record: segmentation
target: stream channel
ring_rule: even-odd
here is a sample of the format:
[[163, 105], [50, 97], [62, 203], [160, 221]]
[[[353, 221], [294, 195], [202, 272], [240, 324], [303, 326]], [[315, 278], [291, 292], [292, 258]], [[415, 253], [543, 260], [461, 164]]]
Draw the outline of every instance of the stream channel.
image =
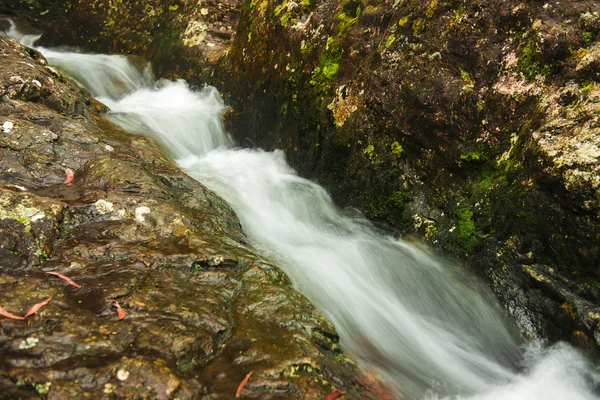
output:
[[[507, 317], [489, 290], [462, 267], [426, 249], [379, 233], [362, 217], [344, 215], [322, 187], [297, 175], [287, 163], [284, 152], [237, 148], [223, 128], [220, 117], [226, 108], [217, 89], [209, 86], [193, 89], [183, 81], [154, 80], [148, 67], [141, 69], [124, 56], [96, 55], [37, 47], [49, 63], [69, 75], [111, 109], [106, 117], [127, 129], [154, 138], [185, 172], [223, 197], [235, 210], [251, 243], [261, 252], [275, 261], [289, 275], [297, 289], [305, 295], [332, 321], [339, 333], [343, 348], [366, 368], [376, 371], [398, 391], [399, 397], [413, 399], [580, 400], [597, 398], [591, 387], [600, 380], [599, 374], [577, 350], [560, 342], [548, 348], [536, 343], [523, 344], [509, 326]], [[14, 27], [7, 34], [32, 47], [37, 37], [19, 33]]]

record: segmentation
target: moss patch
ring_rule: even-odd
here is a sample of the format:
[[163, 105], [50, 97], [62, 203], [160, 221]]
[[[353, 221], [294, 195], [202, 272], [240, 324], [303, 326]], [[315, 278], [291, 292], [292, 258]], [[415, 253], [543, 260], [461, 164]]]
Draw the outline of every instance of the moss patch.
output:
[[405, 214], [405, 204], [412, 199], [409, 191], [394, 191], [388, 194], [382, 193], [376, 189], [370, 189], [365, 195], [365, 200], [366, 204], [364, 208], [365, 215], [369, 218], [377, 221], [384, 222], [396, 227], [405, 224], [408, 220]]
[[523, 49], [520, 54], [517, 66], [517, 70], [523, 74], [526, 79], [532, 81], [539, 75], [544, 76], [551, 74], [551, 67], [548, 65], [544, 65], [541, 61], [541, 53], [537, 46], [536, 42], [534, 40], [530, 40]]
[[452, 243], [455, 250], [467, 254], [471, 253], [477, 248], [481, 241], [481, 236], [477, 229], [473, 218], [474, 214], [470, 208], [464, 207], [458, 209], [456, 212], [457, 224], [452, 234]]

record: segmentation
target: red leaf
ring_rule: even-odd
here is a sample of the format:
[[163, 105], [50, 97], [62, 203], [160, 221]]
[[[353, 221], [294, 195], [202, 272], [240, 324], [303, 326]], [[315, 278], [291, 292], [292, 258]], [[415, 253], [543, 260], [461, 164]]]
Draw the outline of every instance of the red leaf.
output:
[[23, 320], [26, 318], [19, 316], [18, 316], [9, 312], [8, 312], [5, 310], [0, 306], [0, 315], [5, 316], [5, 317], [17, 320]]
[[334, 400], [344, 395], [345, 394], [344, 392], [336, 391], [337, 392], [333, 392], [325, 396], [324, 400]]
[[68, 184], [72, 182], [74, 179], [74, 173], [71, 169], [67, 168], [65, 170], [66, 178], [64, 182], [64, 184]]
[[57, 272], [46, 272], [46, 274], [52, 275], [64, 280], [65, 281], [71, 285], [77, 288], [81, 288], [82, 286], [78, 284], [68, 277]]
[[32, 315], [36, 314], [40, 309], [46, 305], [52, 300], [52, 296], [49, 297], [49, 298], [43, 301], [32, 306], [29, 310], [25, 316], [25, 318], [27, 318]]
[[113, 304], [116, 309], [118, 318], [118, 320], [121, 320], [125, 318], [126, 314], [125, 310], [124, 310], [116, 300], [113, 300]]
[[247, 383], [253, 372], [252, 370], [251, 372], [246, 375], [239, 385], [236, 391], [236, 396], [234, 397], [238, 398], [239, 397], [241, 392]]

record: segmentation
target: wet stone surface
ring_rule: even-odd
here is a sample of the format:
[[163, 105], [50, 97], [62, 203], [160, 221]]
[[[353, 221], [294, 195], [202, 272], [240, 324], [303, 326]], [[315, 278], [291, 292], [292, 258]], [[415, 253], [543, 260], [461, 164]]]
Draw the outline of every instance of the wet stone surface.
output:
[[[242, 393], [244, 397], [261, 399], [320, 398], [335, 390], [346, 390], [348, 398], [378, 398], [357, 368], [342, 352], [333, 326], [319, 314], [303, 296], [291, 288], [288, 278], [276, 267], [254, 254], [246, 243], [237, 217], [223, 200], [183, 173], [147, 139], [126, 133], [92, 112], [104, 109], [68, 79], [49, 69], [40, 55], [0, 35], [0, 126], [0, 290], [0, 306], [21, 317], [32, 305], [53, 296], [51, 302], [25, 321], [0, 318], [0, 398], [97, 399], [231, 399], [245, 374], [255, 371]], [[83, 287], [79, 289], [54, 276], [44, 274], [49, 270], [64, 274]], [[120, 321], [112, 302], [116, 299], [128, 314]], [[64, 185], [66, 168], [74, 170], [74, 181]]]

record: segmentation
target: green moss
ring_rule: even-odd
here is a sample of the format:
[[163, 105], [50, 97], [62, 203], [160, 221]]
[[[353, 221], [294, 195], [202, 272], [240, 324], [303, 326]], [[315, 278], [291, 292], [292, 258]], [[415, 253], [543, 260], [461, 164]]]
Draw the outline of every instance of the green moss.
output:
[[175, 11], [179, 9], [179, 5], [170, 5], [168, 9], [171, 11]]
[[507, 186], [507, 180], [506, 176], [501, 172], [505, 171], [492, 171], [487, 171], [482, 172], [476, 181], [472, 186], [472, 194], [476, 196], [484, 196], [488, 194], [490, 190], [499, 185], [503, 187]]
[[340, 64], [339, 63], [340, 59], [327, 58], [323, 64], [322, 65], [322, 72], [323, 76], [327, 79], [333, 79], [337, 73], [339, 69]]
[[280, 113], [281, 116], [286, 116], [288, 112], [288, 103], [286, 102], [281, 106]]
[[314, 86], [320, 86], [322, 90], [330, 87], [330, 82], [336, 75], [339, 69], [341, 60], [341, 53], [326, 53], [322, 58], [318, 67], [314, 69], [312, 73], [311, 78], [310, 84]]
[[277, 17], [281, 14], [284, 9], [287, 9], [287, 1], [284, 1], [283, 3], [276, 7], [274, 11], [274, 15]]
[[369, 158], [369, 160], [373, 161], [375, 147], [371, 144], [369, 144], [362, 153], [365, 155]]
[[398, 141], [394, 141], [391, 145], [391, 149], [392, 153], [398, 156], [403, 153], [403, 148], [399, 143]]
[[580, 86], [582, 92], [585, 93], [592, 89], [593, 85], [594, 87], [594, 82], [592, 81], [585, 81], [587, 82], [583, 82]]
[[47, 382], [43, 384], [35, 384], [35, 388], [37, 392], [41, 395], [47, 394], [50, 389], [51, 383], [52, 382]]
[[39, 260], [46, 260], [50, 257], [49, 256], [44, 249], [40, 248], [39, 247], [36, 251], [36, 255], [38, 256]]
[[473, 220], [474, 213], [468, 208], [464, 207], [457, 210], [456, 214], [457, 222], [455, 229], [452, 233], [452, 239], [455, 250], [457, 250], [463, 253], [468, 254], [472, 252], [481, 242], [481, 236], [479, 233]]
[[289, 12], [287, 12], [282, 15], [280, 19], [280, 22], [283, 27], [287, 27], [289, 23], [292, 19], [292, 14]]
[[196, 363], [192, 360], [183, 360], [177, 363], [177, 369], [182, 373], [188, 373], [192, 371], [197, 367]]
[[455, 12], [450, 22], [449, 27], [451, 29], [455, 28], [457, 26], [461, 23], [463, 19], [466, 15], [466, 7], [462, 4]]
[[396, 38], [394, 34], [390, 34], [385, 40], [383, 44], [383, 47], [386, 48], [390, 46], [395, 42]]
[[337, 35], [345, 34], [356, 22], [360, 16], [361, 12], [361, 9], [358, 3], [349, 2], [337, 12], [334, 16], [334, 20], [336, 24], [335, 30]]
[[412, 26], [413, 34], [416, 36], [422, 33], [426, 30], [426, 23], [425, 19], [419, 18], [414, 21], [413, 22]]
[[474, 85], [475, 83], [475, 81], [472, 75], [464, 69], [460, 68], [460, 75], [462, 80], [466, 83], [470, 85]]
[[461, 160], [466, 161], [481, 161], [485, 159], [485, 155], [482, 152], [478, 151], [470, 151], [465, 154], [461, 155]]
[[583, 31], [581, 34], [582, 39], [585, 44], [588, 45], [592, 44], [594, 40], [594, 36], [592, 32], [587, 31]]
[[386, 195], [378, 190], [378, 188], [371, 188], [365, 195], [365, 199], [367, 203], [364, 209], [365, 214], [368, 218], [379, 221], [385, 222], [393, 226], [401, 225], [407, 221], [405, 214], [405, 206], [407, 202], [411, 200], [410, 192], [406, 191], [395, 191], [388, 195]]
[[438, 231], [436, 226], [434, 224], [430, 224], [426, 226], [425, 231], [425, 238], [431, 238], [436, 235]]
[[435, 10], [438, 4], [438, 0], [432, 0], [427, 6], [425, 11], [426, 15], [428, 18], [432, 18], [434, 16], [435, 12]]
[[313, 48], [313, 47], [310, 41], [305, 41], [302, 46], [301, 48], [301, 52], [304, 56], [305, 55], [311, 52]]
[[[347, 32], [356, 22], [360, 16], [361, 12], [359, 3], [350, 1], [339, 7], [339, 11], [334, 14], [334, 25], [333, 35], [328, 37], [326, 51], [322, 54], [317, 67], [312, 71], [310, 84], [316, 87], [319, 92], [328, 92], [331, 88], [331, 82], [338, 73], [342, 59], [343, 49], [342, 42], [344, 37]], [[306, 42], [304, 46], [301, 50], [303, 54], [312, 50], [312, 45]]]
[[534, 80], [539, 75], [544, 76], [551, 73], [551, 66], [541, 64], [541, 53], [538, 49], [535, 40], [530, 40], [525, 46], [521, 52], [517, 65], [517, 71], [522, 73], [527, 80]]

